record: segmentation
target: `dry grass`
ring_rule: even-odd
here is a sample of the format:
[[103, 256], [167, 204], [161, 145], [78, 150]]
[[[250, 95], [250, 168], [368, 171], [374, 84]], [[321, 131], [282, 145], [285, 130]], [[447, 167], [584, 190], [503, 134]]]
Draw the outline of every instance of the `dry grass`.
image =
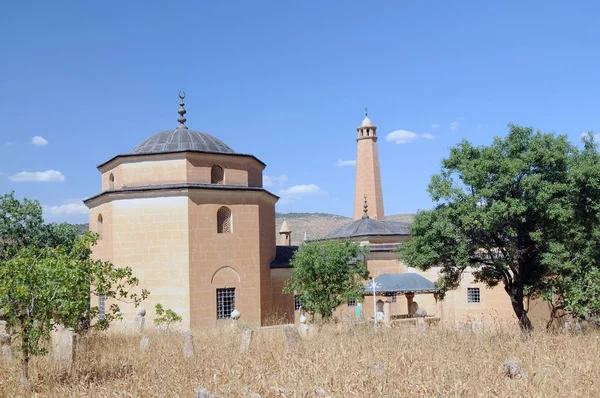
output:
[[[600, 360], [600, 334], [593, 332], [572, 335], [537, 332], [528, 340], [506, 332], [470, 333], [440, 328], [430, 329], [425, 335], [417, 336], [412, 328], [381, 329], [377, 331], [365, 326], [345, 327], [328, 326], [304, 342], [302, 352], [289, 352], [281, 329], [256, 331], [250, 352], [240, 356], [241, 329], [199, 329], [194, 333], [196, 356], [190, 359], [183, 359], [181, 334], [175, 333], [151, 333], [151, 346], [145, 353], [139, 350], [139, 336], [112, 334], [92, 335], [81, 342], [76, 363], [70, 370], [59, 370], [48, 357], [35, 359], [32, 364], [32, 381], [38, 397], [92, 396], [106, 397], [192, 397], [194, 389], [207, 388], [222, 397], [240, 397], [249, 392], [260, 393], [263, 397], [282, 396], [275, 388], [288, 392], [285, 396], [300, 397], [316, 396], [315, 387], [321, 387], [336, 397], [361, 397], [374, 396], [397, 397], [580, 397], [600, 396]], [[0, 397], [33, 396], [32, 392], [25, 394], [18, 390], [19, 363], [14, 361], [8, 364], [0, 362], [1, 371]], [[503, 362], [510, 359], [518, 360], [531, 377], [525, 380], [505, 380]], [[372, 371], [373, 364], [381, 364], [386, 369], [382, 372]]]

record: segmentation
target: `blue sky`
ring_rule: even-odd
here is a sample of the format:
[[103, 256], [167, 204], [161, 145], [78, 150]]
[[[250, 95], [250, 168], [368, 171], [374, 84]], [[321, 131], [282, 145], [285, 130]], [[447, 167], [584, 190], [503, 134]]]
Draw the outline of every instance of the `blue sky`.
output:
[[140, 2], [11, 1], [0, 4], [0, 194], [14, 190], [18, 196], [40, 200], [48, 221], [87, 222], [81, 199], [100, 192], [100, 175], [95, 166], [117, 154], [128, 152], [149, 135], [177, 126], [178, 90], [186, 90], [187, 126], [216, 136], [240, 153], [252, 153], [268, 165], [264, 173], [272, 183], [267, 189], [282, 196], [277, 212], [325, 212], [352, 216], [355, 167], [351, 165], [339, 167], [337, 162], [355, 160], [356, 130], [368, 105], [370, 117], [377, 126], [386, 215], [432, 207], [425, 188], [451, 146], [464, 138], [478, 144], [490, 143], [493, 136], [504, 135], [510, 122], [569, 135], [576, 142], [583, 131], [599, 131], [600, 43], [597, 22], [600, 6], [597, 2], [527, 1], [322, 2], [318, 1]]

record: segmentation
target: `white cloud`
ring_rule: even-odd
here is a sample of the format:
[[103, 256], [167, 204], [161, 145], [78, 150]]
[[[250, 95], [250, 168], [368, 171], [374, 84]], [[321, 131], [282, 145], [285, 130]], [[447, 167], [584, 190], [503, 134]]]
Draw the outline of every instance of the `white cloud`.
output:
[[340, 167], [351, 166], [356, 166], [356, 160], [341, 160], [341, 159], [337, 161], [336, 166], [342, 168]]
[[10, 180], [14, 182], [62, 182], [66, 180], [65, 176], [62, 172], [54, 170], [46, 170], [48, 171], [37, 172], [33, 172], [23, 171], [9, 177]]
[[263, 186], [266, 187], [272, 187], [276, 185], [281, 186], [289, 179], [286, 175], [282, 175], [278, 177], [273, 177], [265, 175], [263, 177]]
[[43, 205], [42, 208], [44, 218], [46, 221], [75, 222], [86, 222], [88, 214], [88, 209], [80, 199], [67, 201], [61, 205], [51, 206]]
[[44, 138], [40, 136], [34, 136], [31, 140], [31, 144], [32, 144], [35, 146], [45, 146], [49, 144], [49, 142]]
[[432, 128], [434, 129], [440, 127], [440, 124], [432, 124], [431, 127]]
[[4, 143], [4, 147], [8, 147], [13, 145], [15, 143], [13, 142], [8, 141]]
[[304, 185], [296, 185], [279, 191], [279, 195], [284, 202], [290, 202], [301, 198], [306, 195], [322, 195], [327, 193], [315, 184], [306, 184]]
[[456, 131], [458, 129], [459, 123], [456, 121], [450, 123], [450, 128], [452, 131]]
[[81, 201], [77, 203], [69, 203], [57, 206], [41, 206], [45, 216], [54, 217], [66, 216], [81, 215], [88, 215], [88, 209]]
[[386, 141], [395, 143], [396, 144], [404, 144], [412, 142], [421, 139], [428, 139], [430, 140], [435, 138], [435, 136], [431, 134], [427, 133], [423, 134], [418, 134], [410, 131], [402, 130], [398, 130], [390, 132], [386, 136]]

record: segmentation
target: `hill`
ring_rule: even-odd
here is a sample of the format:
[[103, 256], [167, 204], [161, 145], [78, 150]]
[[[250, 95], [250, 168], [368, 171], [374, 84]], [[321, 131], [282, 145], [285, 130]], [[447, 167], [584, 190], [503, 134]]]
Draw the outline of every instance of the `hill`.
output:
[[[278, 232], [284, 220], [286, 220], [290, 229], [292, 230], [292, 244], [297, 245], [304, 239], [304, 235], [306, 231], [307, 240], [319, 239], [325, 236], [334, 229], [353, 220], [351, 218], [332, 214], [322, 213], [276, 213], [276, 232]], [[384, 220], [393, 221], [412, 222], [415, 214], [397, 214], [386, 216]]]
[[[278, 232], [284, 220], [286, 220], [292, 232], [292, 244], [297, 245], [303, 240], [305, 232], [308, 240], [318, 239], [323, 237], [336, 228], [352, 220], [351, 218], [327, 213], [276, 213], [276, 237], [279, 238]], [[385, 220], [396, 221], [412, 222], [414, 214], [396, 214], [394, 215], [386, 216]], [[88, 224], [76, 224], [78, 230], [82, 233], [88, 229]]]

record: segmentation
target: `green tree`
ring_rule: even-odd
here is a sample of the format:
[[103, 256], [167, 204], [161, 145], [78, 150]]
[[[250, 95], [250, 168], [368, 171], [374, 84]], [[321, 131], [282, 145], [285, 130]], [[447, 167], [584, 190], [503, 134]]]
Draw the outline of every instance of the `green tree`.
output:
[[0, 196], [0, 261], [8, 259], [15, 255], [20, 248], [34, 245], [38, 246], [42, 244], [41, 237], [45, 231], [41, 205], [36, 201], [25, 199], [21, 202], [14, 197], [14, 192]]
[[156, 316], [154, 320], [155, 325], [159, 327], [164, 324], [167, 331], [172, 323], [182, 322], [183, 318], [174, 311], [170, 309], [165, 309], [159, 302], [155, 307]]
[[333, 241], [322, 243], [310, 243], [302, 245], [295, 254], [291, 262], [293, 269], [293, 276], [285, 281], [284, 294], [298, 294], [304, 309], [312, 313], [319, 313], [324, 320], [329, 318], [337, 307], [349, 300], [362, 301], [363, 282], [370, 277], [362, 259], [366, 253], [366, 249], [355, 243], [348, 241], [344, 242]]
[[[51, 330], [60, 324], [80, 332], [82, 326], [82, 318], [86, 319], [85, 327], [105, 329], [112, 320], [120, 318], [118, 300], [132, 302], [137, 306], [149, 293], [144, 289], [138, 294], [131, 291], [138, 283], [130, 268], [117, 268], [112, 263], [91, 259], [91, 246], [96, 243], [97, 235], [90, 232], [76, 238], [68, 226], [44, 225], [41, 213], [41, 207], [38, 202], [25, 200], [21, 203], [11, 194], [0, 197], [0, 242], [4, 243], [1, 248], [0, 267], [0, 312], [11, 335], [15, 337], [20, 350], [22, 362], [22, 379], [25, 383], [28, 379], [29, 362], [32, 356], [45, 354]], [[102, 294], [113, 301], [103, 320], [97, 320], [98, 308], [90, 306], [90, 294]], [[28, 229], [21, 226], [32, 226]]]
[[512, 307], [522, 329], [529, 332], [532, 328], [524, 301], [526, 295], [535, 295], [542, 292], [552, 272], [545, 256], [557, 249], [556, 243], [563, 240], [564, 229], [572, 219], [570, 215], [569, 181], [570, 167], [576, 150], [565, 137], [535, 132], [530, 128], [511, 125], [506, 139], [495, 138], [491, 145], [476, 147], [464, 140], [452, 149], [449, 157], [443, 160], [441, 173], [432, 177], [428, 190], [436, 206], [433, 210], [418, 212], [411, 230], [411, 238], [400, 247], [400, 258], [409, 265], [424, 270], [434, 266], [441, 266], [439, 285], [445, 290], [456, 288], [465, 269], [470, 267], [476, 280], [493, 287], [502, 282], [511, 301]]
[[569, 220], [563, 227], [562, 239], [552, 244], [550, 252], [545, 254], [545, 261], [548, 265], [550, 277], [546, 278], [546, 284], [543, 295], [552, 305], [553, 311], [548, 327], [561, 314], [569, 313], [579, 318], [591, 319], [600, 324], [600, 157], [594, 137], [591, 133], [583, 138], [583, 149], [574, 155], [569, 179]]

